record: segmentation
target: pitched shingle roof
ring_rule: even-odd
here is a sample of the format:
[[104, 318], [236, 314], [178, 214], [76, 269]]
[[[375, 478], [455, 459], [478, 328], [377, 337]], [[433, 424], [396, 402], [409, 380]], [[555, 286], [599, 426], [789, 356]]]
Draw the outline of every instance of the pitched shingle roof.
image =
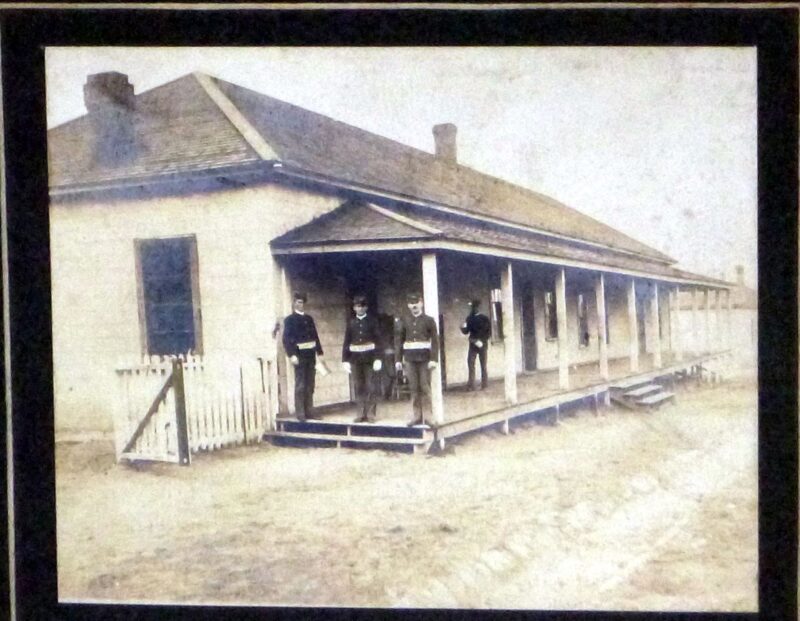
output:
[[[211, 81], [252, 125], [281, 162], [308, 172], [345, 182], [504, 221], [638, 255], [647, 261], [674, 262], [668, 256], [551, 198], [319, 114], [212, 77]], [[134, 179], [257, 163], [260, 157], [192, 74], [138, 95], [133, 120], [140, 147], [134, 160], [114, 167], [92, 161], [90, 149], [90, 127], [86, 115], [49, 131], [50, 189], [99, 184], [113, 180]]]
[[135, 109], [129, 113], [138, 145], [135, 158], [123, 164], [113, 165], [103, 161], [95, 162], [91, 140], [92, 131], [89, 116], [85, 115], [48, 131], [48, 143], [50, 188], [60, 188], [75, 185], [83, 186], [121, 180], [135, 179], [197, 171], [258, 162], [260, 158], [203, 89], [194, 76], [189, 75], [136, 96]]

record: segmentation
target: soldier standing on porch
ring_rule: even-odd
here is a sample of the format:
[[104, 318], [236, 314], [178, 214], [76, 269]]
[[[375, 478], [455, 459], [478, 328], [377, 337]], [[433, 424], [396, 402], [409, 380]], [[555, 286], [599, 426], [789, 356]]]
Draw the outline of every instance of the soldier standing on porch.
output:
[[398, 358], [395, 364], [397, 371], [403, 370], [408, 380], [412, 401], [414, 417], [408, 426], [424, 424], [423, 407], [423, 396], [430, 408], [430, 371], [438, 366], [438, 332], [435, 320], [430, 316], [423, 314], [423, 306], [422, 297], [418, 294], [411, 294], [406, 297], [410, 313], [402, 318], [396, 319], [394, 332], [395, 350]]
[[346, 372], [353, 376], [353, 386], [360, 413], [354, 422], [375, 422], [379, 376], [382, 366], [383, 345], [377, 317], [372, 314], [367, 314], [367, 299], [360, 294], [353, 297], [353, 308], [355, 315], [348, 320], [345, 332], [342, 356], [342, 364]]
[[487, 368], [488, 345], [491, 334], [491, 323], [487, 316], [479, 312], [480, 300], [474, 299], [470, 303], [471, 311], [461, 328], [462, 334], [469, 335], [469, 346], [467, 359], [468, 369], [468, 377], [467, 390], [474, 390], [475, 378], [475, 357], [479, 359], [481, 374], [481, 390], [486, 389], [488, 381]]
[[295, 292], [293, 296], [293, 313], [286, 317], [284, 321], [283, 338], [283, 346], [294, 368], [295, 378], [295, 409], [298, 420], [315, 419], [320, 418], [313, 415], [313, 397], [315, 382], [317, 356], [322, 357], [323, 351], [313, 318], [304, 312], [304, 308], [307, 297], [305, 293]]

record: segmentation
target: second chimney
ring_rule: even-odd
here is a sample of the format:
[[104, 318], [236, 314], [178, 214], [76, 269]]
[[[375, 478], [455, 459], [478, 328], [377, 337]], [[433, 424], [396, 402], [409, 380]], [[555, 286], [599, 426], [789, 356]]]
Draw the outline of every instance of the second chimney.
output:
[[451, 123], [433, 125], [433, 132], [435, 143], [435, 153], [436, 157], [453, 163], [457, 163], [457, 153], [456, 140], [457, 126]]
[[84, 99], [93, 136], [94, 159], [97, 163], [103, 165], [114, 165], [131, 158], [135, 151], [135, 137], [133, 125], [133, 112], [135, 103], [134, 90], [126, 75], [118, 72], [106, 72], [88, 75], [84, 90]]

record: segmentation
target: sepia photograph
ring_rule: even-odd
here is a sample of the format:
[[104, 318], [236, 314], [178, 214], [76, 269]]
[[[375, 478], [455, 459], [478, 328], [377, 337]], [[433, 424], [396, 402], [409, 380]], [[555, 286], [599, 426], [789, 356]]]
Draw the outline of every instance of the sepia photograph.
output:
[[55, 454], [58, 602], [364, 608], [756, 612], [758, 608], [758, 234], [757, 51], [755, 46], [150, 47], [47, 46], [45, 59]]

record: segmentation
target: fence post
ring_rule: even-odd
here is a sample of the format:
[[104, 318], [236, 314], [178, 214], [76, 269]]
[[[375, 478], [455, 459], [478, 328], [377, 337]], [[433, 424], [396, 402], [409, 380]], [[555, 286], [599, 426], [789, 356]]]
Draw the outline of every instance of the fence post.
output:
[[183, 362], [178, 358], [174, 358], [172, 362], [173, 386], [175, 393], [175, 402], [176, 424], [179, 463], [182, 465], [190, 465], [191, 461], [188, 438], [185, 396], [183, 373]]

